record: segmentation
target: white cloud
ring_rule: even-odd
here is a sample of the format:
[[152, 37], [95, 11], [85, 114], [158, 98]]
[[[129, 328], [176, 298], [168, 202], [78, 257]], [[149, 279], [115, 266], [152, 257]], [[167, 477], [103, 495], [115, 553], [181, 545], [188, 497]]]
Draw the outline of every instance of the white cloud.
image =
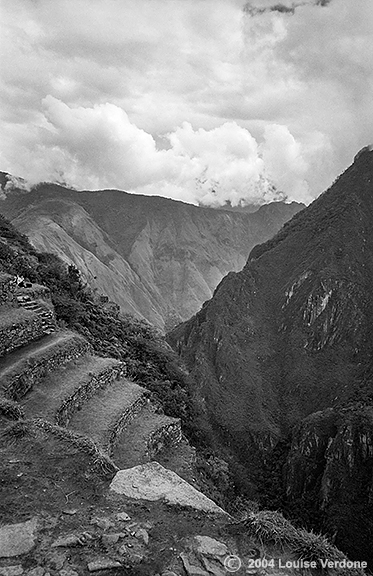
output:
[[[243, 11], [244, 1], [238, 0], [77, 0], [72, 3], [67, 0], [15, 0], [2, 4], [1, 25], [2, 79], [1, 97], [3, 116], [1, 125], [0, 168], [32, 180], [49, 179], [62, 172], [68, 181], [79, 187], [116, 187], [183, 198], [188, 201], [222, 201], [228, 197], [237, 202], [241, 197], [268, 200], [271, 179], [292, 198], [311, 199], [321, 192], [352, 159], [357, 150], [370, 141], [373, 128], [371, 101], [373, 50], [371, 39], [373, 8], [371, 0], [334, 0], [324, 7], [299, 6], [293, 14], [268, 12], [252, 17]], [[253, 0], [251, 4], [265, 8], [274, 4], [267, 0]]]

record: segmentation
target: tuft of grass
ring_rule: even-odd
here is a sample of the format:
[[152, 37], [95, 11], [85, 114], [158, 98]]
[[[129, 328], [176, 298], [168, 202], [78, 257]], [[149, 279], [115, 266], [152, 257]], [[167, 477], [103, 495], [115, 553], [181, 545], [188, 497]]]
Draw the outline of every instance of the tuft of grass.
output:
[[297, 529], [287, 520], [279, 512], [262, 510], [257, 512], [251, 511], [247, 513], [246, 518], [242, 521], [247, 531], [253, 536], [265, 544], [273, 544], [282, 548], [293, 544], [297, 538]]
[[[284, 518], [282, 514], [276, 511], [263, 511], [248, 511], [244, 519], [238, 521], [237, 523], [245, 527], [246, 531], [252, 536], [260, 541], [264, 545], [272, 545], [284, 549], [286, 546], [294, 554], [297, 559], [317, 562], [321, 569], [320, 560], [341, 560], [346, 559], [345, 555], [328, 541], [325, 536], [294, 527], [289, 521]], [[364, 576], [364, 570], [341, 571], [339, 576]]]
[[0, 397], [0, 415], [1, 415], [10, 420], [20, 420], [24, 418], [24, 411], [21, 405], [14, 401], [4, 397]]
[[341, 560], [345, 557], [341, 552], [330, 543], [325, 536], [304, 530], [297, 530], [297, 542], [293, 543], [292, 550], [298, 559], [310, 561], [315, 561], [319, 563], [320, 560]]

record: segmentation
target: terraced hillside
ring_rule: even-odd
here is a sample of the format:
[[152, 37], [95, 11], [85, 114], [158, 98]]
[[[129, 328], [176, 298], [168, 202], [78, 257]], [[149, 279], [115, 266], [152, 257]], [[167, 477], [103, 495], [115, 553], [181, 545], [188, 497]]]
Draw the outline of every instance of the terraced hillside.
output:
[[[12, 338], [7, 340], [0, 353], [0, 378], [2, 395], [7, 399], [19, 402], [27, 419], [43, 418], [56, 425], [67, 427], [76, 432], [91, 437], [110, 457], [114, 450], [122, 468], [126, 468], [127, 458], [131, 467], [148, 461], [160, 451], [177, 445], [181, 438], [180, 419], [165, 416], [160, 407], [151, 405], [148, 390], [126, 378], [126, 364], [116, 359], [96, 356], [89, 342], [75, 332], [58, 329], [47, 289], [38, 294], [31, 309], [25, 311], [23, 302], [33, 302], [27, 299], [27, 290], [18, 287], [13, 276], [6, 274], [0, 274], [0, 330], [8, 331]], [[146, 427], [136, 443], [136, 449], [131, 450], [132, 443], [127, 441], [127, 433], [133, 435], [133, 430], [128, 428], [132, 425], [139, 427], [146, 419]], [[45, 322], [45, 309], [49, 312], [49, 322]], [[122, 453], [121, 446], [125, 447], [126, 458]]]

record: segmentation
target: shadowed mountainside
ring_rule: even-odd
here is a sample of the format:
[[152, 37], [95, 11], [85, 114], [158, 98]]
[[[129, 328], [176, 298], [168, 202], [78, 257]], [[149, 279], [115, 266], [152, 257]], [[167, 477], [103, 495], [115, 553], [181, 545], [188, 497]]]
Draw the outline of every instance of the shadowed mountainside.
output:
[[[372, 404], [373, 250], [373, 155], [368, 148], [357, 155], [354, 162], [336, 182], [309, 207], [297, 215], [271, 240], [254, 248], [242, 272], [228, 274], [217, 288], [212, 299], [189, 321], [175, 328], [169, 335], [169, 342], [179, 351], [193, 375], [195, 404], [200, 407], [200, 425], [214, 446], [221, 443], [232, 460], [237, 460], [259, 491], [270, 484], [263, 477], [263, 471], [270, 471], [272, 484], [283, 491], [282, 507], [305, 508], [318, 525], [328, 529], [338, 545], [355, 558], [362, 557], [373, 561], [369, 540], [372, 529], [372, 510], [373, 453], [371, 409]], [[353, 519], [359, 517], [359, 527]]]
[[197, 311], [205, 300], [209, 299], [220, 280], [231, 270], [239, 271], [243, 266], [253, 246], [270, 238], [290, 218], [305, 206], [296, 203], [286, 204], [279, 202], [263, 206], [253, 214], [199, 207], [164, 198], [135, 195], [116, 190], [93, 191], [77, 191], [51, 184], [39, 185], [27, 193], [8, 184], [8, 176], [2, 172], [1, 184], [6, 193], [0, 203], [0, 210], [22, 233], [26, 234], [37, 249], [55, 253], [68, 263], [77, 266], [88, 284], [120, 305], [123, 311], [146, 319], [161, 329], [172, 327], [179, 322], [188, 318]]

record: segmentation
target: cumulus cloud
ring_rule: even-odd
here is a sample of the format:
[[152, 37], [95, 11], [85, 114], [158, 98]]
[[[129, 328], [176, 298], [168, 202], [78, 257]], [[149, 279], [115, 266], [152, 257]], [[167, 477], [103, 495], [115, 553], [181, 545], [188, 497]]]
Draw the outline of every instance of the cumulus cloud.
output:
[[[29, 182], [52, 179], [83, 188], [115, 187], [134, 192], [163, 195], [197, 204], [220, 205], [230, 201], [233, 206], [242, 203], [262, 203], [286, 197], [308, 199], [308, 187], [304, 177], [308, 167], [303, 159], [300, 145], [294, 139], [286, 127], [274, 125], [267, 127], [264, 142], [260, 146], [248, 130], [231, 121], [209, 130], [200, 128], [195, 130], [190, 123], [185, 122], [175, 130], [165, 135], [168, 147], [158, 148], [152, 135], [132, 123], [125, 111], [110, 103], [89, 107], [72, 107], [49, 95], [43, 100], [44, 117], [36, 136], [33, 164], [28, 167]], [[272, 184], [280, 186], [278, 191]]]
[[0, 151], [0, 168], [30, 180], [65, 179], [69, 184], [83, 188], [115, 187], [143, 193], [162, 194], [192, 202], [267, 201], [273, 197], [273, 184], [289, 198], [309, 201], [320, 193], [349, 163], [358, 149], [370, 142], [373, 129], [370, 86], [372, 82], [373, 52], [371, 37], [373, 10], [371, 0], [300, 0], [292, 1], [250, 0], [250, 6], [258, 10], [254, 17], [243, 0], [127, 0], [121, 3], [116, 0], [54, 0], [52, 10], [49, 0], [17, 0], [2, 4], [1, 25], [2, 78], [0, 92], [2, 113]]

